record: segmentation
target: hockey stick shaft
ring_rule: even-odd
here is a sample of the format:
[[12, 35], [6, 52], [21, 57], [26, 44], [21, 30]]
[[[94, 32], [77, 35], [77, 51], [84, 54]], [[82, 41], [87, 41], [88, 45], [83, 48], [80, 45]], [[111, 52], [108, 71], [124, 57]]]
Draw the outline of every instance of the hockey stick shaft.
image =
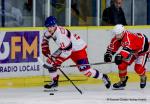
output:
[[[78, 65], [80, 64], [77, 65], [73, 65], [63, 66], [58, 66], [58, 68], [64, 68], [75, 67], [84, 66], [93, 65], [97, 65], [110, 64], [115, 63], [113, 62], [96, 62], [98, 63], [95, 63], [83, 64]], [[38, 60], [39, 62], [44, 64], [44, 63], [41, 58], [38, 57]]]
[[61, 73], [66, 77], [69, 82], [70, 80], [70, 82], [76, 89], [81, 95], [82, 93], [82, 92], [73, 82], [60, 68], [58, 68]]
[[93, 65], [97, 65], [110, 64], [115, 63], [113, 62], [100, 62], [96, 63], [91, 63], [87, 64], [75, 65], [62, 66], [59, 67], [61, 68], [74, 67], [83, 66]]

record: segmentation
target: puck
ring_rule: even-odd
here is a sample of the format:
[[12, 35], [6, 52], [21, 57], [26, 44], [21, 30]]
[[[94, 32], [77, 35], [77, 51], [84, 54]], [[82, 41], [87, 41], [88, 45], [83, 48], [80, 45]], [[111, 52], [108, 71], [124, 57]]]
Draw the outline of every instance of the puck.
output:
[[54, 93], [50, 93], [49, 95], [54, 95]]

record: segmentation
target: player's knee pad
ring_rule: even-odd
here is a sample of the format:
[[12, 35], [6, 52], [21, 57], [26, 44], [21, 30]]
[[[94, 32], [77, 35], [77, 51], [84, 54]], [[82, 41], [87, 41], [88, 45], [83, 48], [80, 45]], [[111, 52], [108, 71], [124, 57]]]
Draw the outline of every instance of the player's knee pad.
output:
[[85, 76], [94, 78], [98, 78], [99, 76], [99, 71], [91, 68], [88, 70], [86, 70], [82, 72]]
[[142, 65], [138, 64], [135, 64], [135, 65], [134, 69], [136, 73], [140, 75], [144, 75], [145, 73], [145, 69]]
[[123, 61], [122, 63], [118, 65], [118, 69], [124, 71], [122, 70], [127, 70], [128, 63], [127, 65], [127, 63]]
[[[87, 58], [82, 59], [78, 60], [77, 60], [76, 64], [77, 63], [78, 66], [79, 64], [78, 68], [80, 72], [87, 71], [85, 70], [90, 70], [91, 68], [89, 64], [88, 66], [89, 63]], [[85, 64], [87, 65], [84, 65]]]

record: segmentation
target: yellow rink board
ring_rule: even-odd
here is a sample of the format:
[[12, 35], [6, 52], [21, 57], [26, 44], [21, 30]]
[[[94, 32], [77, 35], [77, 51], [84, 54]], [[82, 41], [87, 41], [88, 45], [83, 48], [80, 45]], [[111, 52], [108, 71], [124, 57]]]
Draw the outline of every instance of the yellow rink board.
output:
[[[0, 78], [0, 88], [23, 88], [32, 87], [41, 86], [41, 88], [44, 84], [49, 83], [44, 81], [50, 81], [50, 80], [49, 76], [35, 76], [33, 77], [23, 77], [7, 78]], [[68, 75], [69, 78], [74, 81], [74, 83], [78, 85], [85, 84], [102, 84], [102, 81], [97, 79], [89, 78], [88, 78], [83, 75]], [[131, 73], [128, 73], [129, 78], [128, 82], [132, 83], [135, 82], [139, 82], [140, 80], [139, 76], [135, 73], [133, 72], [129, 72]], [[59, 81], [60, 79], [59, 85], [62, 86], [66, 86], [71, 85], [69, 81], [67, 81], [67, 79], [63, 76], [61, 74]], [[119, 81], [118, 74], [116, 73], [109, 73], [108, 76], [109, 76], [112, 83], [114, 83], [118, 81]], [[150, 81], [150, 72], [147, 72], [147, 78], [148, 80], [146, 81]]]
[[[68, 27], [64, 27], [70, 30], [89, 30], [87, 29], [93, 30], [97, 30], [101, 29], [110, 30], [114, 27], [112, 26], [72, 26]], [[6, 28], [0, 28], [0, 31], [35, 31], [46, 30], [46, 28], [44, 27], [13, 27], [9, 28], [5, 27]], [[150, 29], [150, 26], [148, 25], [139, 25], [137, 26], [125, 26], [125, 28], [130, 29]]]

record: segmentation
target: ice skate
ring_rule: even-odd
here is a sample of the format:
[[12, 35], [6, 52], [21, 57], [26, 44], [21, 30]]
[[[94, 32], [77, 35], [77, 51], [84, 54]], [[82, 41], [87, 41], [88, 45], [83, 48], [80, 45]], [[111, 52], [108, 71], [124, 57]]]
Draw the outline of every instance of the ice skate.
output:
[[141, 76], [140, 81], [140, 88], [145, 88], [146, 84], [147, 78], [146, 76]]
[[44, 88], [49, 89], [53, 88], [58, 87], [58, 81], [52, 81], [51, 83], [44, 85]]
[[114, 84], [112, 89], [115, 90], [123, 90], [126, 85], [128, 78], [128, 76], [121, 78], [121, 82], [120, 80], [119, 82]]
[[58, 87], [58, 83], [59, 75], [58, 75], [54, 78], [53, 78], [52, 82], [48, 84], [44, 85], [44, 88], [49, 89]]
[[107, 75], [105, 74], [103, 74], [103, 78], [102, 79], [107, 89], [109, 89], [111, 85], [111, 83]]

